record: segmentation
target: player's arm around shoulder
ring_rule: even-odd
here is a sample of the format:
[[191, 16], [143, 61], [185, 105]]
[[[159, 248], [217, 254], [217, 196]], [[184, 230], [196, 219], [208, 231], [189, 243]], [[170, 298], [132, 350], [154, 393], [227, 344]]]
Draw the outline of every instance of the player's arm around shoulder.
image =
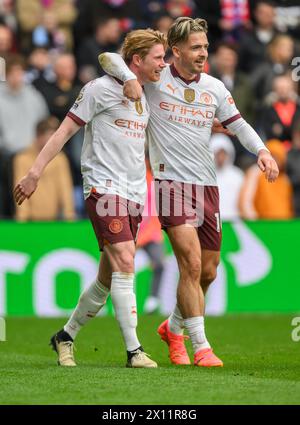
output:
[[47, 143], [39, 154], [28, 172], [16, 185], [14, 189], [14, 197], [17, 205], [21, 205], [25, 199], [29, 199], [35, 191], [43, 171], [47, 165], [61, 150], [65, 144], [80, 128], [80, 126], [70, 118], [66, 117], [54, 134], [50, 138]]
[[132, 101], [137, 101], [141, 99], [143, 90], [140, 84], [137, 80], [136, 76], [128, 67], [122, 57], [122, 56], [116, 53], [104, 52], [98, 56], [98, 60], [100, 65], [104, 71], [109, 75], [118, 79], [124, 83], [123, 92], [125, 97]]
[[[143, 88], [137, 79], [137, 77], [129, 68], [122, 57], [122, 56], [116, 53], [104, 52], [98, 56], [98, 60], [101, 67], [107, 74], [112, 76], [118, 79], [124, 83], [123, 90], [123, 95], [131, 101], [137, 101], [141, 100], [143, 92]], [[160, 82], [149, 82], [145, 84], [145, 88], [148, 87], [156, 88], [159, 87]], [[164, 74], [168, 68], [168, 66], [162, 70], [161, 81]]]

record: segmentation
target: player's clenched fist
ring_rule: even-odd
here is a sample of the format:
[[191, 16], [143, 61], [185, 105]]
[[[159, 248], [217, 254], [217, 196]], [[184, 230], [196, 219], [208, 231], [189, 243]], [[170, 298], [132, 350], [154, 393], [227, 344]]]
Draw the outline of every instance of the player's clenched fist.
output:
[[259, 151], [258, 158], [257, 162], [259, 167], [265, 174], [266, 179], [270, 182], [274, 182], [277, 178], [279, 174], [279, 170], [276, 162], [272, 156], [269, 151], [263, 149]]
[[25, 199], [29, 199], [36, 189], [38, 184], [38, 178], [29, 172], [25, 177], [24, 176], [16, 186], [13, 193], [14, 194], [14, 198], [17, 205], [21, 205], [24, 201]]

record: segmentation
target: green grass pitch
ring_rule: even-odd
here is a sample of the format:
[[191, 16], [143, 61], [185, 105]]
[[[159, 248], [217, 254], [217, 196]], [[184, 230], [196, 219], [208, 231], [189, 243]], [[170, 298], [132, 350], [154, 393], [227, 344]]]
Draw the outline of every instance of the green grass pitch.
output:
[[[224, 360], [224, 368], [208, 369], [191, 366], [174, 366], [169, 363], [166, 346], [156, 334], [156, 329], [163, 318], [158, 316], [142, 316], [139, 320], [139, 335], [144, 348], [159, 363], [159, 368], [150, 370], [125, 369], [125, 353], [118, 326], [114, 318], [110, 317], [98, 318], [91, 322], [81, 331], [76, 341], [76, 359], [79, 367], [68, 369], [56, 366], [56, 354], [48, 347], [49, 337], [65, 323], [63, 319], [11, 318], [7, 320], [7, 342], [0, 343], [0, 404], [168, 404], [300, 404], [300, 342], [293, 342], [291, 338], [291, 316], [265, 315], [261, 316], [247, 315], [206, 318], [206, 332], [216, 353]], [[188, 348], [191, 355], [191, 345], [188, 340]]]

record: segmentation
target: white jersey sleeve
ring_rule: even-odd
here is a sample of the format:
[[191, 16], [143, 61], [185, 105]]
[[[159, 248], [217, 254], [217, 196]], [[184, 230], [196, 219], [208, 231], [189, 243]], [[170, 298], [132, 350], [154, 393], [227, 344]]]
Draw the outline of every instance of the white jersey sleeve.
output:
[[242, 118], [241, 118], [228, 125], [229, 130], [238, 137], [241, 144], [250, 152], [258, 156], [259, 151], [263, 149], [269, 151], [255, 130]]
[[137, 79], [136, 75], [130, 70], [120, 54], [106, 52], [99, 55], [99, 62], [104, 71], [108, 74], [124, 82], [130, 80]]
[[219, 102], [218, 106], [216, 110], [216, 115], [215, 115], [224, 126], [233, 122], [241, 117], [241, 116], [236, 106], [232, 96], [230, 92], [226, 88], [224, 84], [220, 81], [218, 81], [220, 86], [218, 90], [219, 98]]
[[90, 122], [96, 115], [104, 111], [107, 104], [105, 97], [105, 89], [98, 78], [97, 80], [93, 80], [85, 85], [81, 90], [74, 104], [67, 115], [75, 121], [79, 125], [83, 126]]

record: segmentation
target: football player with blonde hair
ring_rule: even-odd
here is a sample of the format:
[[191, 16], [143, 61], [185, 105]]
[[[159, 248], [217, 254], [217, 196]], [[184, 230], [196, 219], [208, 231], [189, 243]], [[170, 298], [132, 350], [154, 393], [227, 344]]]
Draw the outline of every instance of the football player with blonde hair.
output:
[[[122, 83], [115, 78], [107, 75], [90, 82], [82, 89], [75, 103], [58, 129], [50, 138], [27, 174], [17, 185], [14, 191], [16, 203], [20, 205], [34, 194], [40, 177], [48, 163], [58, 154], [65, 144], [81, 127], [86, 126], [81, 160], [85, 201], [87, 210], [102, 253], [98, 275], [93, 283], [82, 294], [75, 310], [65, 326], [51, 338], [51, 345], [58, 354], [58, 363], [63, 366], [76, 366], [73, 350], [73, 342], [81, 327], [98, 313], [105, 304], [110, 292], [117, 320], [119, 324], [127, 351], [127, 367], [142, 368], [153, 368], [158, 366], [144, 351], [136, 334], [137, 320], [136, 297], [134, 291], [134, 265], [135, 245], [146, 193], [145, 142], [145, 133], [149, 118], [149, 108], [144, 94], [133, 104], [124, 97]], [[146, 83], [159, 81], [160, 75], [165, 66], [164, 60], [166, 40], [162, 33], [149, 29], [134, 31], [127, 35], [124, 44], [124, 57], [131, 71], [142, 86]]]
[[[247, 150], [258, 156], [257, 164], [270, 183], [278, 177], [278, 166], [257, 133], [241, 116], [230, 93], [221, 81], [203, 72], [208, 56], [207, 22], [199, 18], [179, 17], [168, 30], [168, 43], [173, 53], [174, 63], [164, 69], [159, 82], [146, 84], [144, 88], [151, 112], [148, 129], [150, 163], [157, 183], [156, 188], [159, 201], [159, 216], [162, 227], [167, 232], [177, 259], [180, 274], [177, 292], [177, 305], [173, 313], [158, 329], [160, 336], [168, 345], [172, 364], [191, 364], [185, 348], [183, 330], [186, 329], [191, 339], [194, 352], [194, 365], [208, 367], [223, 366], [223, 362], [215, 355], [206, 337], [204, 323], [205, 303], [204, 296], [209, 286], [215, 279], [220, 258], [221, 232], [219, 205], [219, 198], [213, 154], [210, 147], [210, 138], [215, 117], [236, 136]], [[100, 57], [104, 70], [126, 82], [124, 86], [124, 94], [131, 99], [138, 100], [141, 94], [141, 87], [120, 56], [116, 54], [106, 53]], [[188, 201], [189, 208], [182, 210], [178, 215], [178, 204], [184, 199]], [[164, 206], [167, 197], [172, 202], [168, 212]]]

